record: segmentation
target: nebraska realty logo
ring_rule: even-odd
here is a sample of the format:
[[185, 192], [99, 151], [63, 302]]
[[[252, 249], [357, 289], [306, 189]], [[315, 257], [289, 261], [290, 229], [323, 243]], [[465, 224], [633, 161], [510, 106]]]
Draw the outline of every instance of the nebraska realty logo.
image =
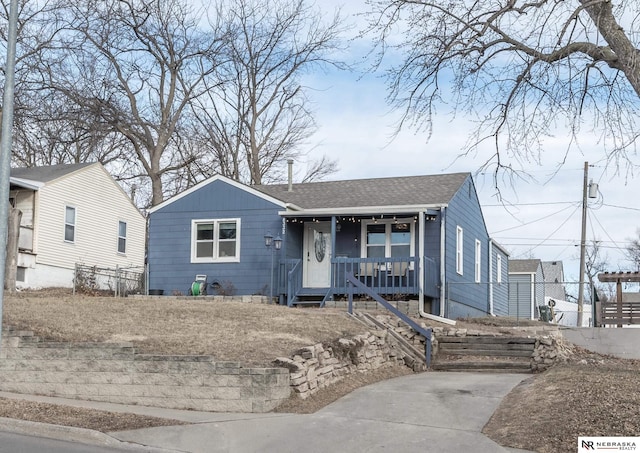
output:
[[640, 451], [640, 437], [578, 437], [578, 453], [600, 451]]

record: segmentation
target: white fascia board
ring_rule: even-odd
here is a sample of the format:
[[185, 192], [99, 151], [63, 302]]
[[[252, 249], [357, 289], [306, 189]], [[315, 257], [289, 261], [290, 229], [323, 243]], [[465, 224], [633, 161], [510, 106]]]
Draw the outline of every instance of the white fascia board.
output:
[[217, 174], [205, 180], [169, 199], [147, 210], [149, 214], [159, 210], [204, 187], [216, 181], [221, 181], [260, 198], [284, 208], [286, 205], [283, 201], [265, 194], [244, 184], [224, 176]]
[[501, 245], [493, 239], [491, 237], [490, 240], [493, 246], [498, 249], [504, 254], [508, 257], [510, 256], [510, 253]]
[[10, 177], [10, 184], [11, 184], [28, 189], [37, 191], [42, 187], [46, 184], [43, 182], [32, 180], [22, 178]]
[[[288, 209], [285, 211], [280, 211], [278, 215], [285, 216], [318, 216], [341, 215], [369, 215], [392, 214], [416, 214], [431, 209], [447, 208], [448, 204], [439, 204], [437, 205], [410, 205], [388, 206], [351, 207], [331, 208], [308, 209], [308, 210], [297, 207], [299, 209]], [[287, 208], [293, 208], [293, 205], [287, 205]]]

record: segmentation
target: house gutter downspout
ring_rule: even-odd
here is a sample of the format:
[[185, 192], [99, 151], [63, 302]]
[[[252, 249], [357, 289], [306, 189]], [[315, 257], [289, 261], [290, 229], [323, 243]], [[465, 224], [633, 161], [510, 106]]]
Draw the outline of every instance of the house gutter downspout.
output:
[[441, 283], [440, 294], [440, 303], [439, 312], [442, 317], [444, 317], [445, 308], [446, 286], [446, 257], [446, 208], [442, 206], [441, 211], [441, 227], [440, 236], [441, 240], [440, 249], [440, 279]]
[[[419, 236], [420, 240], [419, 255], [419, 263], [420, 267], [419, 280], [419, 315], [422, 317], [451, 325], [455, 325], [457, 321], [424, 312], [424, 301], [425, 265], [425, 249], [426, 245], [425, 230], [425, 217], [427, 212], [426, 210], [419, 213]], [[441, 207], [441, 263], [444, 262], [444, 254], [443, 256], [444, 245], [444, 207]], [[440, 315], [443, 313], [443, 302], [442, 295], [445, 292], [441, 289]], [[441, 265], [441, 269], [444, 267]]]
[[493, 268], [493, 241], [491, 238], [489, 241], [489, 261], [488, 265], [489, 273], [489, 313], [491, 316], [495, 316], [494, 311], [494, 301]]

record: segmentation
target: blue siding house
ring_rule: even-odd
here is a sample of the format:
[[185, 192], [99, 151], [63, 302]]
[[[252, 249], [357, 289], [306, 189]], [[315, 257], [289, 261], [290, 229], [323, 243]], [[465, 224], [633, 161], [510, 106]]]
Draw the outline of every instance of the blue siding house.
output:
[[[353, 275], [375, 292], [389, 298], [418, 298], [422, 312], [451, 318], [507, 313], [507, 289], [500, 284], [508, 274], [508, 254], [489, 238], [472, 177], [468, 172], [452, 174], [307, 183], [248, 186], [219, 175], [214, 176], [151, 209], [149, 215], [148, 267], [150, 288], [169, 294], [187, 292], [196, 275], [206, 275], [210, 292], [243, 295], [270, 295], [283, 304], [294, 305], [308, 301], [319, 303], [345, 296], [350, 290], [345, 276]], [[274, 241], [269, 248], [265, 242], [267, 237]]]

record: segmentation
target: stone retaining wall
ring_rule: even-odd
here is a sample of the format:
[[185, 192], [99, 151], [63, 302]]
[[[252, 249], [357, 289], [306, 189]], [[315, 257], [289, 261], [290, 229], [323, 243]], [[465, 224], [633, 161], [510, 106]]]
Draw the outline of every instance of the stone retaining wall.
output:
[[[531, 369], [535, 372], [545, 371], [555, 363], [566, 359], [571, 353], [571, 349], [564, 339], [556, 326], [542, 327], [510, 329], [505, 327], [503, 335], [518, 335], [536, 338], [535, 346], [531, 361]], [[432, 360], [438, 353], [438, 337], [449, 336], [463, 337], [470, 336], [481, 336], [485, 335], [496, 336], [496, 333], [488, 333], [478, 330], [453, 327], [432, 327]], [[394, 325], [394, 331], [400, 334], [419, 348], [423, 348], [426, 339], [394, 316], [385, 314], [375, 316], [384, 323]], [[423, 322], [423, 328], [427, 326]]]
[[165, 356], [136, 354], [131, 344], [86, 344], [44, 343], [35, 339], [30, 332], [9, 331], [3, 337], [0, 358], [0, 390], [9, 392], [33, 394], [126, 404], [135, 404], [167, 408], [230, 412], [269, 412], [288, 398], [291, 392], [289, 373], [285, 368], [269, 368], [245, 367], [237, 362], [216, 362], [211, 356]]
[[216, 362], [209, 356], [169, 356], [136, 354], [131, 344], [79, 344], [42, 342], [30, 332], [5, 329], [0, 353], [0, 391], [33, 394], [126, 404], [220, 412], [269, 412], [289, 397], [292, 391], [301, 398], [305, 398], [353, 373], [364, 373], [384, 367], [414, 365], [415, 360], [396, 346], [398, 342], [384, 330], [376, 330], [351, 338], [342, 338], [328, 345], [318, 344], [301, 348], [292, 357], [275, 359], [273, 368], [247, 368], [236, 362]]
[[[300, 349], [291, 357], [281, 357], [274, 361], [274, 367], [245, 367], [239, 362], [217, 362], [210, 356], [169, 356], [136, 354], [131, 344], [77, 344], [42, 342], [29, 332], [4, 329], [0, 352], [0, 390], [17, 393], [36, 394], [126, 404], [220, 412], [269, 412], [279, 405], [293, 393], [299, 397], [305, 398], [353, 373], [364, 372], [390, 366], [409, 366], [417, 371], [418, 362], [385, 330], [373, 330], [357, 337], [339, 339], [329, 344], [315, 344]], [[531, 363], [533, 371], [542, 371], [566, 355], [568, 349], [559, 335], [534, 335], [537, 339]], [[424, 351], [425, 339], [392, 315], [375, 316], [392, 327], [419, 351]], [[438, 336], [469, 336], [484, 335], [481, 331], [435, 326], [432, 337], [432, 355], [436, 356], [438, 348]]]
[[274, 361], [274, 365], [287, 368], [290, 372], [291, 386], [296, 395], [304, 399], [321, 389], [341, 380], [348, 374], [374, 370], [384, 367], [410, 365], [413, 361], [408, 355], [397, 348], [394, 339], [388, 335], [386, 331], [378, 330], [349, 339], [343, 338], [338, 340], [329, 345], [318, 344], [300, 349], [292, 358], [282, 357]]
[[[411, 317], [419, 317], [419, 305], [417, 300], [410, 300], [408, 301], [388, 301], [388, 303], [395, 307], [401, 312]], [[353, 300], [353, 309], [360, 311], [367, 311], [371, 312], [378, 311], [382, 313], [388, 313], [387, 309], [382, 305], [374, 300]], [[330, 308], [338, 308], [346, 311], [348, 307], [348, 301], [344, 300], [339, 300], [337, 301], [326, 301], [325, 307]]]

